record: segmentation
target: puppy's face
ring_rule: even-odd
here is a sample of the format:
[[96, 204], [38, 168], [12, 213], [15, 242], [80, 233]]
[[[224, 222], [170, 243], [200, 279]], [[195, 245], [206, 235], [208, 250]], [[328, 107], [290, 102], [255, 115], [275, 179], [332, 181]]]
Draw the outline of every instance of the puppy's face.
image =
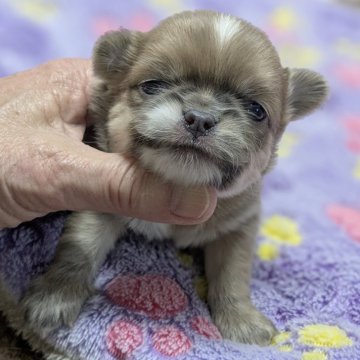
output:
[[248, 23], [237, 18], [211, 12], [199, 11], [181, 13], [164, 21], [156, 28], [148, 33], [129, 32], [125, 30], [106, 34], [98, 41], [94, 53], [94, 69], [99, 81], [95, 88], [94, 109], [108, 119], [103, 128], [101, 141], [106, 150], [129, 154], [139, 159], [144, 166], [165, 178], [185, 185], [206, 184], [216, 186], [224, 196], [237, 193], [261, 177], [271, 165], [275, 156], [276, 145], [288, 121], [311, 112], [324, 100], [326, 93], [326, 84], [320, 75], [307, 70], [283, 70], [276, 52], [264, 33]]

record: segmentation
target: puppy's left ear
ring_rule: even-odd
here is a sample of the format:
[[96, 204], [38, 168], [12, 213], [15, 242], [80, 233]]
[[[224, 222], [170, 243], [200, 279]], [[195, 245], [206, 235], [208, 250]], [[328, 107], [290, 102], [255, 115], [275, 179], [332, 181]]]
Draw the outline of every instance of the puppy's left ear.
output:
[[113, 81], [118, 82], [119, 78], [123, 78], [125, 74], [137, 59], [137, 55], [141, 46], [144, 34], [136, 31], [130, 31], [126, 29], [122, 29], [118, 31], [110, 31], [101, 36], [96, 43], [93, 52], [93, 62], [94, 74], [104, 80], [111, 82]]
[[326, 80], [319, 74], [313, 71], [306, 69], [284, 69], [288, 74], [288, 83], [287, 106], [286, 115], [287, 121], [295, 120], [309, 114], [321, 105], [326, 99], [328, 92], [328, 86]]

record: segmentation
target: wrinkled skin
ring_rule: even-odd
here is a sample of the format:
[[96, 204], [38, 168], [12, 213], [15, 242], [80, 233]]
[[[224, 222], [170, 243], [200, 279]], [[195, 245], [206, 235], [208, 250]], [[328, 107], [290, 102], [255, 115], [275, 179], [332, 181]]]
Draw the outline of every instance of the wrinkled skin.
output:
[[134, 160], [115, 154], [104, 153], [86, 145], [81, 142], [85, 131], [91, 69], [90, 61], [79, 59], [65, 59], [51, 62], [27, 71], [0, 79], [0, 216], [0, 227], [11, 227], [53, 211], [64, 210], [94, 210], [177, 224], [188, 224], [201, 223], [210, 217], [216, 205], [216, 198], [214, 190], [207, 188], [182, 189], [168, 184], [162, 184], [155, 176], [139, 168]]

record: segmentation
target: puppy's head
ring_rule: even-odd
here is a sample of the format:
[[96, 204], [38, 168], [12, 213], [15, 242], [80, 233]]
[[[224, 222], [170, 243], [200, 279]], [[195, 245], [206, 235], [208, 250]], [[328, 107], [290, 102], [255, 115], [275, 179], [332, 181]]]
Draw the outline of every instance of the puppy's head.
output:
[[275, 50], [263, 32], [246, 22], [234, 17], [206, 11], [181, 13], [165, 20], [158, 27], [147, 33], [132, 32], [124, 30], [107, 33], [97, 41], [94, 52], [94, 72], [98, 79], [94, 94], [94, 106], [97, 116], [107, 119], [100, 126], [102, 146], [108, 151], [124, 153], [134, 156], [147, 168], [167, 179], [186, 185], [210, 184], [216, 186], [222, 194], [229, 195], [237, 193], [261, 177], [271, 165], [275, 157], [276, 146], [287, 123], [311, 112], [323, 102], [327, 92], [326, 83], [319, 74], [303, 69], [284, 69]]

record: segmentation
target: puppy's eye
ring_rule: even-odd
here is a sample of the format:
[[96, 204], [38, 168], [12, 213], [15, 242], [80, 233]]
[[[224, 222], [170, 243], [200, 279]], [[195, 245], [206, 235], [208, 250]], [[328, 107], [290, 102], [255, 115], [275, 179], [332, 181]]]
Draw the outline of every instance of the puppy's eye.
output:
[[254, 102], [251, 102], [247, 105], [246, 110], [251, 114], [252, 118], [256, 121], [262, 121], [267, 118], [267, 114], [264, 108], [259, 104], [257, 102], [253, 101]]
[[139, 87], [141, 90], [143, 92], [148, 95], [154, 95], [159, 93], [164, 90], [168, 88], [169, 85], [166, 82], [158, 80], [148, 80], [141, 83], [140, 83]]

